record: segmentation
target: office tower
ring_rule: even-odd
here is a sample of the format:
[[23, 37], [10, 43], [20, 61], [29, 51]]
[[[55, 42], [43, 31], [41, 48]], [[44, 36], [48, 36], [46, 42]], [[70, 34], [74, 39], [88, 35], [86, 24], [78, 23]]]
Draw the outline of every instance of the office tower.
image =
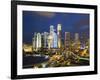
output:
[[53, 38], [53, 37], [50, 33], [48, 36], [47, 42], [48, 40], [48, 47], [49, 49], [52, 48]]
[[78, 41], [79, 39], [79, 34], [77, 33], [75, 33], [75, 41]]
[[75, 44], [75, 48], [78, 49], [80, 48], [80, 43], [79, 34], [77, 33], [75, 33], [75, 41], [74, 39]]
[[37, 49], [36, 48], [36, 44], [37, 38], [37, 33], [35, 31], [34, 36], [32, 39], [33, 50]]
[[61, 24], [59, 24], [57, 25], [57, 29], [58, 41], [58, 48], [61, 48]]
[[44, 33], [41, 33], [41, 48], [44, 48]]
[[81, 48], [85, 49], [86, 45], [86, 44], [88, 41], [88, 34], [84, 32], [82, 32], [81, 37]]
[[54, 31], [54, 26], [52, 25], [50, 25], [50, 35], [52, 35]]
[[33, 50], [35, 50], [35, 38], [33, 36], [32, 41]]
[[36, 45], [38, 45], [36, 47], [38, 48], [36, 49], [41, 48], [41, 34], [39, 33], [37, 33], [37, 41]]
[[53, 33], [53, 48], [58, 48], [58, 40], [57, 35], [54, 31]]
[[70, 32], [65, 32], [65, 49], [70, 50], [71, 41], [70, 40]]
[[54, 30], [54, 26], [52, 24], [50, 27], [50, 35], [52, 38], [51, 48], [57, 48], [58, 46], [58, 42], [57, 35]]
[[50, 25], [50, 33], [48, 38], [50, 38], [50, 43], [51, 41], [50, 46], [52, 49], [53, 47], [53, 37], [54, 39], [53, 35], [54, 31], [54, 26], [52, 25]]
[[43, 34], [43, 38], [44, 48], [48, 48], [46, 47], [48, 46], [47, 41], [49, 33], [48, 32], [44, 32]]

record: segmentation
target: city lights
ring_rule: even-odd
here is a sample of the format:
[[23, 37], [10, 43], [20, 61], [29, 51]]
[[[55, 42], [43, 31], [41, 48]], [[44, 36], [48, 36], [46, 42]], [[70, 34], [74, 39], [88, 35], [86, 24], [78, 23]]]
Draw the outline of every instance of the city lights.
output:
[[[26, 53], [27, 55], [27, 52], [32, 54], [29, 55], [44, 57], [47, 61], [44, 60], [43, 62], [39, 63], [33, 65], [34, 68], [47, 67], [51, 67], [68, 66], [72, 66], [83, 65], [81, 64], [86, 65], [90, 64], [89, 63], [89, 39], [85, 37], [87, 36], [84, 34], [82, 34], [81, 38], [79, 33], [74, 33], [73, 37], [72, 39], [72, 35], [71, 32], [66, 32], [65, 31], [63, 36], [62, 33], [62, 28], [61, 24], [58, 24], [57, 27], [57, 29], [55, 30], [53, 25], [50, 25], [50, 29], [49, 32], [45, 32], [45, 31], [42, 33], [38, 32], [34, 32], [34, 34], [32, 38], [32, 43], [30, 47], [28, 44], [24, 44], [23, 49], [25, 54]], [[64, 39], [63, 38], [64, 35]]]

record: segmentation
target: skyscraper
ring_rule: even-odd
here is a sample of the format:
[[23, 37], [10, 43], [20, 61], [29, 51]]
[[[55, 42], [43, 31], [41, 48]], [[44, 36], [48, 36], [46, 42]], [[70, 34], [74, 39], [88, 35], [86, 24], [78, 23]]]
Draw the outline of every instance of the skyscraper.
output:
[[79, 39], [79, 34], [77, 33], [75, 33], [75, 41], [77, 42]]
[[44, 48], [44, 33], [41, 33], [41, 48]]
[[37, 37], [37, 33], [35, 31], [34, 36], [32, 39], [33, 50], [37, 49], [36, 48]]
[[54, 26], [52, 24], [50, 27], [50, 33], [49, 37], [53, 37], [51, 39], [51, 48], [57, 48], [58, 46], [57, 41], [58, 43], [57, 35], [55, 31], [54, 30]]
[[57, 45], [58, 41], [57, 35], [54, 31], [53, 33], [53, 48], [58, 48], [58, 43]]
[[75, 47], [76, 49], [80, 48], [80, 43], [79, 34], [77, 33], [75, 33], [75, 38], [74, 43], [75, 41]]
[[50, 25], [50, 35], [48, 36], [52, 37], [51, 42], [51, 48], [53, 48], [53, 37], [54, 39], [53, 35], [54, 31], [54, 26], [52, 25]]
[[85, 48], [86, 46], [87, 41], [88, 43], [88, 34], [86, 32], [82, 32], [81, 35], [80, 39], [81, 37], [80, 42], [81, 40], [81, 48]]
[[49, 49], [52, 48], [53, 40], [53, 35], [52, 37], [49, 33], [48, 37], [47, 42], [48, 40], [48, 47]]
[[65, 32], [65, 49], [70, 50], [71, 41], [70, 40], [70, 32]]
[[41, 34], [39, 33], [37, 33], [37, 41], [36, 45], [38, 45], [36, 47], [38, 48], [36, 49], [41, 48]]
[[59, 24], [57, 25], [57, 29], [58, 41], [58, 48], [61, 48], [61, 24]]
[[50, 35], [52, 35], [54, 31], [54, 26], [52, 25], [50, 25]]
[[48, 46], [47, 41], [49, 33], [48, 32], [44, 32], [43, 35], [43, 40], [44, 48], [47, 48], [47, 44]]
[[33, 36], [32, 41], [32, 45], [34, 51], [35, 49], [35, 38]]

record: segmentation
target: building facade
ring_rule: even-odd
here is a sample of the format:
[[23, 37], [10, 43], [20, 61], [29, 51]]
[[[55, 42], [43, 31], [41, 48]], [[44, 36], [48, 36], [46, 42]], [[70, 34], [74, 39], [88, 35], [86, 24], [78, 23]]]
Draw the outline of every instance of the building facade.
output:
[[71, 42], [70, 36], [70, 32], [65, 32], [65, 49], [70, 50]]
[[39, 33], [37, 33], [37, 41], [36, 46], [38, 48], [36, 49], [41, 48], [41, 34]]
[[47, 41], [49, 33], [48, 32], [44, 32], [43, 35], [43, 41], [44, 47], [42, 48], [47, 48], [48, 46], [48, 42]]
[[58, 41], [58, 48], [61, 48], [61, 24], [59, 24], [57, 25], [57, 29]]
[[76, 50], [80, 48], [81, 44], [80, 42], [79, 33], [75, 33], [75, 39], [74, 40], [75, 46], [74, 46]]

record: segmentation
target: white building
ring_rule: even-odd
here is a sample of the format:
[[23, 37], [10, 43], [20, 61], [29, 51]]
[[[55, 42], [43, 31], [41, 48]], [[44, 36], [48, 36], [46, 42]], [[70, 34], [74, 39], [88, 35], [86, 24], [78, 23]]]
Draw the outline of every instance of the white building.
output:
[[33, 50], [37, 49], [36, 48], [37, 37], [37, 33], [35, 31], [34, 36], [32, 39], [32, 42]]
[[54, 26], [52, 24], [50, 27], [50, 36], [52, 37], [51, 44], [51, 48], [57, 48], [58, 46], [58, 42], [57, 44], [58, 40], [57, 35], [54, 30]]
[[59, 24], [57, 25], [57, 29], [58, 41], [58, 48], [61, 48], [61, 24]]
[[44, 48], [47, 48], [48, 43], [47, 42], [48, 37], [49, 33], [48, 32], [44, 32], [43, 36], [44, 44]]
[[36, 42], [37, 41], [36, 46], [37, 50], [39, 48], [41, 48], [41, 34], [39, 33], [37, 33], [37, 38]]

